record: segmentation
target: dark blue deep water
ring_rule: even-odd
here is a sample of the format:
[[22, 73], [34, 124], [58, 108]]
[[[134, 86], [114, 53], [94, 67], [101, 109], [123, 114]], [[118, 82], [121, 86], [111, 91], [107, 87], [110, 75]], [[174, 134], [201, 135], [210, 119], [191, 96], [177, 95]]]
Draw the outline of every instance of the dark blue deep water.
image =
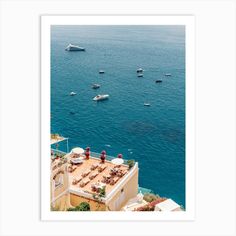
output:
[[[116, 155], [121, 152], [125, 159], [135, 159], [139, 164], [139, 186], [151, 189], [159, 195], [169, 197], [185, 206], [185, 30], [184, 26], [52, 26], [51, 32], [51, 131], [70, 138], [70, 148], [77, 146], [85, 147], [90, 146], [92, 151], [99, 152], [105, 149], [108, 155]], [[64, 49], [70, 43], [86, 47], [86, 52], [69, 52]], [[91, 99], [99, 93], [111, 95], [109, 100], [97, 103]], [[144, 78], [137, 78], [136, 71], [141, 66], [144, 70]], [[101, 83], [101, 88], [97, 90], [90, 88], [93, 83]], [[103, 76], [97, 72], [101, 69], [107, 71]], [[71, 91], [77, 92], [77, 96], [68, 96]], [[162, 83], [156, 84], [155, 79], [163, 79]], [[143, 106], [144, 102], [150, 102], [150, 107]], [[171, 73], [172, 77], [165, 77], [164, 73]]]

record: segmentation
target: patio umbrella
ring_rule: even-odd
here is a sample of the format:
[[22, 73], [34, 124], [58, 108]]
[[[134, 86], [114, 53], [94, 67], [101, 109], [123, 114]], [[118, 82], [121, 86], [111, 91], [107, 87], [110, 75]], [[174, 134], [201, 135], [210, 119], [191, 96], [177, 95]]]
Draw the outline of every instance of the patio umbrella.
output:
[[124, 160], [121, 158], [116, 158], [111, 161], [111, 162], [116, 165], [120, 165], [124, 163]]
[[72, 151], [73, 153], [78, 154], [83, 154], [84, 153], [84, 149], [79, 147], [75, 147], [77, 148], [73, 148]]

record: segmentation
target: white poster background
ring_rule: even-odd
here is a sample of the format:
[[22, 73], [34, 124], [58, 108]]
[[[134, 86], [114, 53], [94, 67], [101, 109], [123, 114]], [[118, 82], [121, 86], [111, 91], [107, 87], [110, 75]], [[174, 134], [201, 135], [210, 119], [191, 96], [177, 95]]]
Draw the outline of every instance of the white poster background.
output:
[[[0, 115], [0, 139], [0, 231], [0, 235], [230, 235], [235, 236], [235, 109], [235, 1], [128, 1], [65, 1], [61, 0], [37, 1], [8, 0], [0, 2]], [[196, 87], [196, 189], [195, 193], [196, 205], [196, 216], [194, 221], [188, 222], [184, 221], [172, 222], [167, 221], [151, 222], [69, 222], [46, 222], [40, 221], [40, 89], [40, 15], [46, 14], [71, 14], [75, 15], [84, 14], [148, 14], [171, 15], [194, 15], [196, 22]]]

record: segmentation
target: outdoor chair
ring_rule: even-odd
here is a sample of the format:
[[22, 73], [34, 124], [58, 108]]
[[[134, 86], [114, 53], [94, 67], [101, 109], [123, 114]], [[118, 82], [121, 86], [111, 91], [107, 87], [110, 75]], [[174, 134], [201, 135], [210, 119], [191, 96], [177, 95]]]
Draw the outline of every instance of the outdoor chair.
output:
[[93, 174], [89, 176], [90, 181], [91, 180], [95, 178], [98, 174], [99, 173], [93, 173]]
[[112, 185], [116, 184], [119, 179], [119, 177], [116, 177], [112, 178], [112, 179], [110, 183]]
[[82, 173], [82, 177], [86, 177], [91, 171], [92, 170], [87, 170]]
[[91, 168], [89, 169], [94, 170], [98, 167], [98, 164], [92, 164]]
[[98, 167], [98, 171], [101, 172], [107, 168], [107, 166], [106, 165], [102, 165]]

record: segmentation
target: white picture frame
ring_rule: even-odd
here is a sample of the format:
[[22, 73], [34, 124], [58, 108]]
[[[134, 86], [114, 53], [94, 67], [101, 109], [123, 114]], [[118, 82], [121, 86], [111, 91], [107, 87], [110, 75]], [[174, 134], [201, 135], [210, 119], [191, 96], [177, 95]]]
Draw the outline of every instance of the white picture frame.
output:
[[[61, 220], [65, 221], [78, 220], [84, 221], [91, 220], [104, 220], [108, 221], [112, 220], [140, 220], [144, 221], [157, 220], [194, 220], [195, 212], [194, 214], [195, 202], [194, 195], [195, 171], [195, 94], [195, 81], [194, 68], [195, 64], [194, 60], [195, 56], [194, 39], [195, 39], [194, 16], [180, 16], [138, 15], [134, 16], [128, 15], [117, 16], [107, 15], [101, 15], [97, 16], [93, 15], [73, 16], [50, 16], [41, 16], [41, 76], [42, 85], [41, 88], [41, 135], [42, 153], [41, 162], [41, 220]], [[76, 215], [74, 212], [50, 211], [50, 159], [45, 158], [50, 152], [50, 74], [51, 70], [50, 65], [51, 26], [55, 25], [132, 25], [185, 25], [185, 64], [186, 76], [185, 80], [186, 88], [185, 92], [186, 100], [186, 108], [185, 112], [186, 118], [186, 143], [185, 160], [186, 170], [185, 174], [186, 184], [186, 189], [185, 193], [186, 197], [186, 207], [185, 211], [177, 212], [127, 212], [80, 212]]]

